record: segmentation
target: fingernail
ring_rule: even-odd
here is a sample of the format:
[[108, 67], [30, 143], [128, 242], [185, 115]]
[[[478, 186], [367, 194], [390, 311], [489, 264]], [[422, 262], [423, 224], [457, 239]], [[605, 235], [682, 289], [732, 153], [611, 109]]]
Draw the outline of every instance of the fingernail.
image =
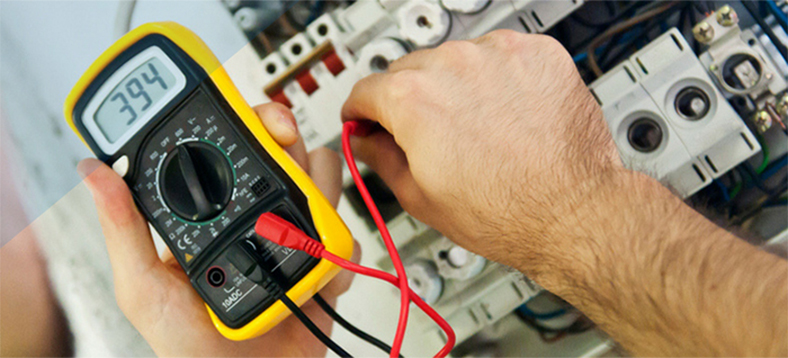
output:
[[77, 167], [77, 171], [80, 177], [84, 179], [94, 171], [100, 166], [102, 165], [102, 162], [94, 158], [89, 158], [83, 160], [78, 163]]
[[296, 133], [298, 133], [298, 131], [294, 118], [285, 113], [280, 113], [279, 120], [279, 122]]

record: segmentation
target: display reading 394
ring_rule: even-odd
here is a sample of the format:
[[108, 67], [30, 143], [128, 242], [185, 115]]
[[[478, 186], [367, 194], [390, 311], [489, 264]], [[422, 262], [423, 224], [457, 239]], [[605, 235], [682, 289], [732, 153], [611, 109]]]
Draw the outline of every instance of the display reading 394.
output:
[[341, 256], [349, 258], [352, 250], [352, 240], [349, 232], [334, 210], [308, 177], [272, 139], [248, 104], [243, 100], [218, 61], [199, 38], [182, 26], [172, 23], [153, 23], [141, 26], [123, 37], [94, 62], [69, 95], [65, 107], [66, 118], [77, 133], [98, 157], [113, 168], [128, 183], [139, 209], [168, 246], [205, 302], [217, 329], [228, 338], [238, 340], [251, 338], [265, 332], [287, 316], [289, 311], [260, 287], [241, 275], [226, 257], [227, 248], [240, 242], [256, 251], [261, 266], [282, 282], [290, 297], [300, 305], [336, 275], [338, 268], [328, 262], [274, 244], [256, 235], [253, 226], [260, 213], [271, 212], [291, 222]]

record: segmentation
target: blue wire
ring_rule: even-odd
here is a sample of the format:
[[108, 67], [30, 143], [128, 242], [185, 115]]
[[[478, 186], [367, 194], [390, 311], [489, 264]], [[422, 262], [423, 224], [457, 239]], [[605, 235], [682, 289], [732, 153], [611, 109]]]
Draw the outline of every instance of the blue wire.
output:
[[666, 21], [662, 21], [660, 24], [660, 31], [663, 33], [668, 31], [669, 27]]
[[762, 173], [760, 175], [761, 180], [767, 180], [772, 176], [788, 165], [788, 156], [783, 156], [783, 158], [776, 162], [775, 162]]
[[730, 200], [730, 195], [728, 191], [728, 189], [721, 181], [717, 180], [713, 180], [714, 183], [718, 186], [721, 191], [725, 202], [729, 202]]
[[774, 0], [766, 1], [770, 8], [776, 20], [780, 25], [787, 34], [788, 32], [788, 16], [783, 10], [779, 8]]
[[527, 307], [527, 302], [517, 308], [518, 312], [526, 316], [536, 319], [541, 320], [545, 320], [555, 318], [566, 314], [566, 309], [562, 308], [551, 312], [541, 313], [537, 313], [533, 311]]
[[[637, 35], [633, 31], [641, 28], [638, 26], [631, 29], [622, 36], [617, 44], [625, 43]], [[587, 51], [574, 55], [573, 60], [576, 63], [581, 62], [587, 59], [588, 55]], [[604, 51], [608, 44], [606, 43], [597, 48], [595, 51], [596, 56], [599, 56]]]
[[310, 12], [306, 22], [307, 25], [314, 21], [320, 14], [320, 13], [323, 8], [323, 0], [319, 0], [314, 3], [310, 9]]

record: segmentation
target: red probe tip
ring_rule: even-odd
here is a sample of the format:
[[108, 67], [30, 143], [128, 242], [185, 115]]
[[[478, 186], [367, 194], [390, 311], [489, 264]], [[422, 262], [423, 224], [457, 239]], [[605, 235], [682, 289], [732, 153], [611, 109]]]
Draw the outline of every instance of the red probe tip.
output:
[[352, 135], [360, 137], [365, 137], [369, 135], [376, 130], [380, 126], [375, 122], [367, 120], [361, 120], [359, 121], [353, 121], [345, 122], [344, 126], [348, 131]]

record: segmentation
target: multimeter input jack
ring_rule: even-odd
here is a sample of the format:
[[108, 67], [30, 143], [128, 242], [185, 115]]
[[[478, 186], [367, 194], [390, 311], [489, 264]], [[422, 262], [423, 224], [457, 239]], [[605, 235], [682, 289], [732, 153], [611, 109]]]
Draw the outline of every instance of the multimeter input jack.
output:
[[223, 286], [226, 281], [226, 275], [224, 270], [221, 267], [215, 266], [209, 269], [206, 274], [206, 279], [209, 285], [215, 288], [219, 288], [219, 287]]

